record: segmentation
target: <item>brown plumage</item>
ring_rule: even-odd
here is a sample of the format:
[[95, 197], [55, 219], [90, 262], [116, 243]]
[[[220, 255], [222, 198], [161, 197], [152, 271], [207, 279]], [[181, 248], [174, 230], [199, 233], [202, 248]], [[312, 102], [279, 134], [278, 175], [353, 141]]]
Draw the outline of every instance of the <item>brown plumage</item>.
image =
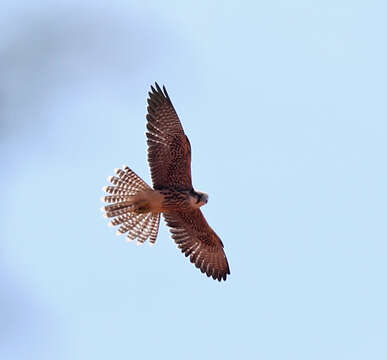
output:
[[191, 149], [189, 141], [185, 134], [177, 114], [165, 88], [161, 89], [156, 82], [149, 93], [148, 103], [147, 126], [148, 161], [150, 166], [153, 188], [149, 187], [145, 182], [126, 166], [121, 169], [116, 169], [117, 176], [108, 178], [112, 185], [104, 188], [109, 195], [102, 198], [104, 202], [113, 203], [104, 207], [105, 216], [113, 218], [109, 225], [121, 225], [116, 233], [121, 234], [127, 233], [128, 241], [137, 238], [137, 243], [142, 244], [148, 237], [152, 245], [156, 240], [161, 212], [177, 245], [196, 267], [208, 276], [220, 280], [225, 280], [230, 271], [221, 240], [208, 224], [199, 208], [207, 202], [207, 195], [193, 189], [191, 177]]

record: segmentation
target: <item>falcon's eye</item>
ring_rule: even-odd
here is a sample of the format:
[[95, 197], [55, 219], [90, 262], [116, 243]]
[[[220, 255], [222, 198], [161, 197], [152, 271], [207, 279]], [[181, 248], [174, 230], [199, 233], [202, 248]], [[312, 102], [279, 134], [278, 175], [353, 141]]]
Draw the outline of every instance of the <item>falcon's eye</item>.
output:
[[198, 194], [197, 196], [197, 200], [196, 203], [200, 203], [202, 199], [202, 195]]

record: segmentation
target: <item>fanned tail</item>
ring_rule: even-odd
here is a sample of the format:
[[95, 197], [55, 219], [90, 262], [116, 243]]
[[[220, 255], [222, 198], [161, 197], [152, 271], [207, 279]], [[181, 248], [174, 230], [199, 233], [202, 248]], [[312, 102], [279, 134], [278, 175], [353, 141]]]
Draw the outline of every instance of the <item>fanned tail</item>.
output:
[[109, 226], [121, 225], [115, 234], [119, 235], [127, 233], [127, 240], [131, 241], [137, 238], [137, 246], [143, 243], [149, 238], [151, 246], [155, 243], [159, 227], [160, 217], [160, 213], [143, 212], [139, 212], [134, 199], [137, 194], [151, 189], [144, 181], [127, 166], [123, 166], [123, 169], [115, 169], [116, 176], [111, 176], [107, 179], [112, 185], [104, 187], [102, 190], [111, 195], [102, 196], [101, 201], [111, 204], [103, 207], [101, 210], [105, 212], [105, 217], [113, 219], [109, 222]]

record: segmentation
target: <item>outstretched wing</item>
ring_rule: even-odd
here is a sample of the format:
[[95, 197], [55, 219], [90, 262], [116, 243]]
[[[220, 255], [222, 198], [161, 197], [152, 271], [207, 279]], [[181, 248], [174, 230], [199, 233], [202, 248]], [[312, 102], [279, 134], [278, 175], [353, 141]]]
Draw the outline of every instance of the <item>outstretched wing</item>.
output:
[[191, 173], [191, 150], [189, 140], [185, 134], [179, 119], [165, 88], [161, 89], [155, 82], [156, 90], [152, 85], [148, 100], [147, 128], [148, 160], [150, 167], [152, 180], [154, 189], [170, 188], [174, 188], [178, 190], [189, 190], [192, 188]]
[[223, 245], [220, 239], [207, 223], [200, 209], [194, 209], [186, 211], [165, 213], [163, 214], [174, 240], [186, 257], [190, 256], [190, 260], [198, 268], [209, 277], [220, 280], [226, 280], [227, 274], [230, 274], [228, 262], [223, 249]]

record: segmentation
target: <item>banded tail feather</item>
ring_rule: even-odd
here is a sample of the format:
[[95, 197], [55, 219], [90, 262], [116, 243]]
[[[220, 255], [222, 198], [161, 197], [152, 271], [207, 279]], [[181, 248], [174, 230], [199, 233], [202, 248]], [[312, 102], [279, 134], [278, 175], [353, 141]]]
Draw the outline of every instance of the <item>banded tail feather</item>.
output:
[[141, 194], [152, 190], [143, 180], [128, 167], [124, 165], [121, 169], [115, 169], [116, 176], [109, 176], [108, 181], [113, 185], [105, 186], [102, 190], [109, 194], [104, 196], [100, 200], [108, 204], [101, 208], [106, 218], [112, 218], [108, 226], [113, 226], [120, 225], [116, 233], [117, 235], [126, 234], [127, 241], [131, 241], [137, 238], [137, 245], [141, 245], [149, 238], [150, 244], [153, 245], [157, 237], [160, 220], [160, 213], [154, 213], [147, 211], [147, 206], [146, 201], [141, 198]]

